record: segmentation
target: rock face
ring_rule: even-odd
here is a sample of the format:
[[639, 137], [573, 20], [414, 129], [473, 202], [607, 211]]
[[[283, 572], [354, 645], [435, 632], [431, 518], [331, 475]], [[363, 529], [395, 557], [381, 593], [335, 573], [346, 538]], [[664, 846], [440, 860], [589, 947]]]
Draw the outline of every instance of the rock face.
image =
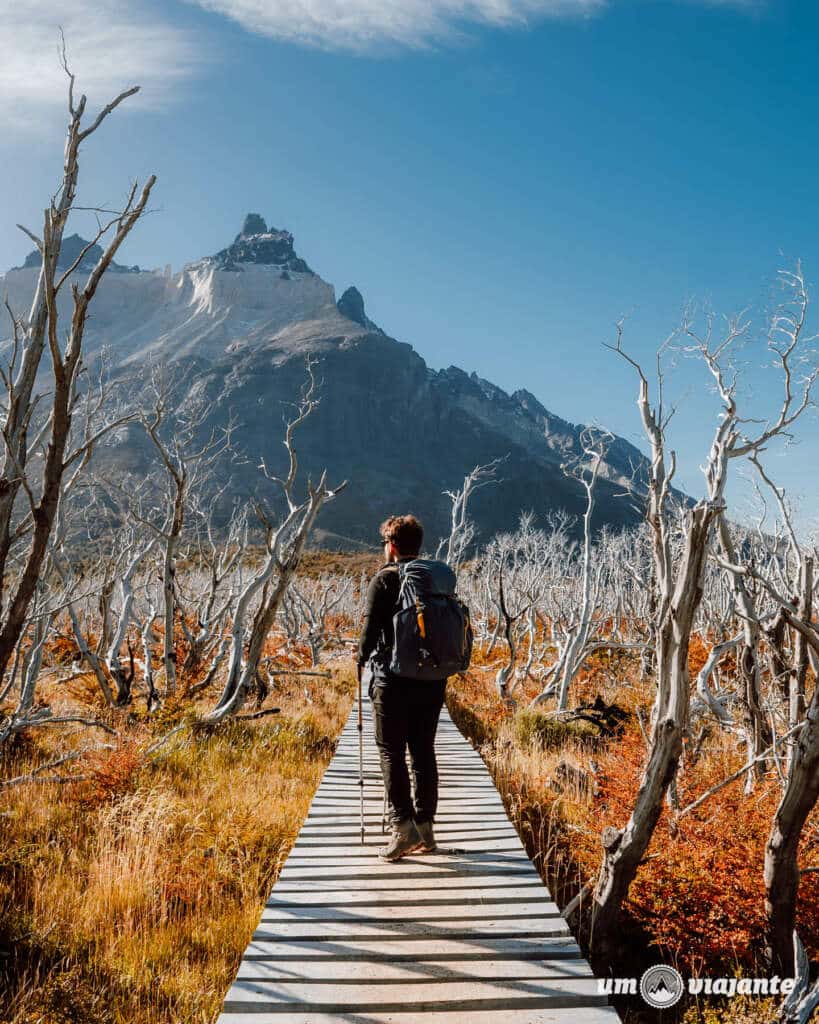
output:
[[[141, 374], [148, 360], [174, 363], [185, 376], [188, 393], [205, 399], [209, 412], [207, 433], [234, 417], [239, 423], [234, 435], [246, 461], [222, 466], [207, 484], [214, 492], [230, 477], [229, 497], [244, 498], [258, 491], [261, 457], [273, 473], [283, 469], [282, 425], [306, 378], [305, 360], [314, 359], [322, 397], [316, 412], [300, 427], [297, 440], [301, 473], [315, 479], [326, 466], [331, 484], [347, 478], [349, 487], [321, 514], [319, 536], [329, 546], [377, 545], [377, 525], [389, 514], [411, 510], [423, 519], [431, 540], [448, 530], [449, 502], [442, 491], [459, 487], [465, 474], [478, 464], [504, 455], [499, 484], [477, 490], [470, 508], [483, 536], [515, 528], [521, 511], [533, 510], [538, 517], [560, 508], [579, 517], [585, 507], [582, 486], [562, 473], [560, 464], [579, 450], [580, 427], [554, 416], [527, 390], [511, 393], [457, 367], [434, 371], [409, 345], [389, 337], [366, 316], [362, 294], [351, 286], [336, 304], [334, 291], [295, 254], [291, 233], [270, 228], [258, 214], [249, 214], [233, 244], [177, 272], [143, 271], [103, 278], [89, 323], [86, 349], [90, 359], [104, 343], [122, 372]], [[623, 495], [637, 469], [637, 481], [645, 472], [646, 458], [624, 439], [617, 439], [610, 447], [597, 494], [596, 525], [624, 526], [638, 521], [638, 501]], [[150, 469], [138, 431], [129, 427], [121, 444], [98, 452], [107, 472]], [[0, 283], [17, 309], [26, 309], [36, 284], [36, 265], [9, 271]]]
[[354, 286], [349, 286], [338, 301], [337, 308], [341, 315], [359, 325], [383, 334], [382, 330], [366, 316], [363, 297], [358, 289]]
[[[75, 234], [63, 238], [58, 264], [58, 268], [63, 270], [71, 266], [89, 244], [86, 240]], [[83, 256], [77, 267], [78, 271], [87, 272], [94, 268], [103, 251], [99, 244], [93, 244]], [[26, 258], [23, 267], [14, 269], [24, 269], [39, 268], [41, 263], [40, 253], [35, 248]], [[109, 272], [118, 273], [139, 273], [139, 266], [127, 267], [112, 261], [109, 267]]]
[[250, 213], [245, 218], [241, 232], [237, 235], [232, 245], [209, 257], [202, 261], [224, 271], [238, 271], [243, 263], [276, 267], [284, 274], [291, 272], [302, 274], [313, 274], [306, 262], [295, 254], [293, 246], [293, 235], [286, 231], [268, 228], [263, 218], [259, 214]]

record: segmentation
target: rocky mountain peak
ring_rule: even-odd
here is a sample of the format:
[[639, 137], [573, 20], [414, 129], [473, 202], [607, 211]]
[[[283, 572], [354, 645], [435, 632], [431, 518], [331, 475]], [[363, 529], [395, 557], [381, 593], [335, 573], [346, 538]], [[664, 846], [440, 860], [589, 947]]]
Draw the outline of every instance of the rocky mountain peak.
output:
[[268, 230], [265, 220], [259, 214], [253, 213], [248, 213], [245, 218], [241, 231], [235, 240], [237, 241], [242, 238], [247, 238], [254, 235], [267, 234]]
[[340, 313], [353, 321], [362, 325], [366, 324], [365, 310], [363, 297], [358, 289], [354, 286], [350, 286], [345, 291], [338, 301], [337, 306]]
[[[63, 237], [58, 264], [58, 269], [63, 270], [71, 266], [90, 243], [77, 233]], [[104, 253], [101, 245], [94, 243], [88, 250], [77, 267], [78, 271], [90, 272]], [[27, 255], [22, 268], [12, 268], [13, 270], [40, 268], [42, 258], [40, 253], [36, 248]], [[136, 266], [128, 267], [112, 261], [109, 268], [111, 272], [118, 273], [139, 272], [140, 268]]]
[[384, 333], [377, 325], [366, 316], [363, 296], [355, 286], [349, 286], [337, 302], [337, 309], [344, 317], [373, 331]]
[[[522, 388], [511, 393], [472, 372], [453, 366], [433, 371], [412, 347], [385, 334], [368, 318], [362, 291], [351, 285], [340, 296], [295, 253], [292, 233], [270, 226], [260, 214], [251, 212], [242, 219], [240, 232], [224, 250], [187, 266], [178, 273], [109, 274], [100, 287], [87, 337], [87, 356], [93, 358], [104, 343], [118, 367], [138, 380], [155, 358], [180, 363], [193, 386], [208, 399], [208, 429], [222, 429], [235, 413], [240, 417], [236, 445], [250, 457], [240, 466], [221, 466], [212, 474], [212, 494], [221, 493], [229, 480], [232, 494], [251, 497], [258, 486], [256, 467], [261, 457], [273, 468], [283, 454], [279, 431], [271, 429], [271, 413], [298, 396], [305, 380], [305, 356], [314, 354], [321, 362], [322, 402], [302, 436], [302, 465], [315, 478], [328, 466], [336, 479], [350, 479], [351, 487], [323, 521], [328, 544], [368, 544], [377, 524], [397, 508], [411, 508], [421, 514], [432, 537], [449, 530], [450, 509], [440, 496], [476, 465], [504, 457], [503, 484], [478, 493], [472, 513], [483, 536], [515, 528], [520, 510], [535, 509], [540, 515], [557, 508], [582, 517], [586, 498], [584, 488], [560, 469], [566, 459], [581, 454], [581, 428], [554, 416], [532, 393]], [[646, 458], [624, 438], [612, 440], [600, 476], [594, 524], [617, 528], [640, 521], [639, 501], [648, 473]], [[0, 277], [14, 309], [29, 309], [40, 257], [35, 253], [26, 261], [27, 271]], [[119, 475], [143, 456], [131, 437], [104, 451], [109, 471]], [[60, 267], [71, 266], [88, 243], [77, 234], [64, 240]], [[100, 246], [91, 246], [80, 267], [84, 271], [100, 257]], [[70, 293], [62, 291], [63, 312], [70, 318]], [[412, 429], [412, 448], [407, 448], [407, 423]], [[630, 490], [638, 500], [622, 500]]]
[[248, 213], [245, 217], [241, 230], [231, 245], [201, 262], [226, 271], [239, 271], [246, 264], [278, 268], [284, 277], [291, 273], [314, 274], [306, 262], [295, 254], [293, 235], [288, 231], [268, 226], [263, 217], [256, 213]]

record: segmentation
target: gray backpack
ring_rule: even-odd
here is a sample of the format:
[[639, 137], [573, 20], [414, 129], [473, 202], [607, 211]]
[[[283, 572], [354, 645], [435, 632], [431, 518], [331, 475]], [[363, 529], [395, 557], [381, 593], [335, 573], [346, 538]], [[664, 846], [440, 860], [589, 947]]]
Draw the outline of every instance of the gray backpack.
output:
[[449, 676], [466, 670], [470, 662], [473, 639], [468, 607], [455, 596], [456, 577], [454, 572], [445, 562], [429, 559], [419, 558], [398, 563], [400, 585], [398, 610], [393, 617], [394, 643], [388, 671], [399, 676], [421, 680], [442, 680]]

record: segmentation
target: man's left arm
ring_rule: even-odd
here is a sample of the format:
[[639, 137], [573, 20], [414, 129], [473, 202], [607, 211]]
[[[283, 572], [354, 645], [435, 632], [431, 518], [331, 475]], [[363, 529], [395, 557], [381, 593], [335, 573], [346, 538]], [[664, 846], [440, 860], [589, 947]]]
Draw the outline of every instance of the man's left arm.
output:
[[389, 617], [388, 597], [384, 583], [383, 575], [379, 572], [371, 580], [368, 587], [358, 651], [357, 671], [359, 679], [364, 666], [376, 647], [384, 627], [385, 614]]

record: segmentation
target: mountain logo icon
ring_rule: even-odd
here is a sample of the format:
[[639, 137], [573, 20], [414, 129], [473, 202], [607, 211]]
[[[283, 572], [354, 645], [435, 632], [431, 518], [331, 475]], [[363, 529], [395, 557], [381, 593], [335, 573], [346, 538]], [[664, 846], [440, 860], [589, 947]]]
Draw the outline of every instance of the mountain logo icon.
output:
[[682, 977], [676, 969], [663, 965], [655, 965], [644, 972], [640, 980], [640, 992], [645, 1002], [650, 1006], [660, 1009], [666, 1009], [676, 1004], [682, 996], [684, 989], [684, 985]]

